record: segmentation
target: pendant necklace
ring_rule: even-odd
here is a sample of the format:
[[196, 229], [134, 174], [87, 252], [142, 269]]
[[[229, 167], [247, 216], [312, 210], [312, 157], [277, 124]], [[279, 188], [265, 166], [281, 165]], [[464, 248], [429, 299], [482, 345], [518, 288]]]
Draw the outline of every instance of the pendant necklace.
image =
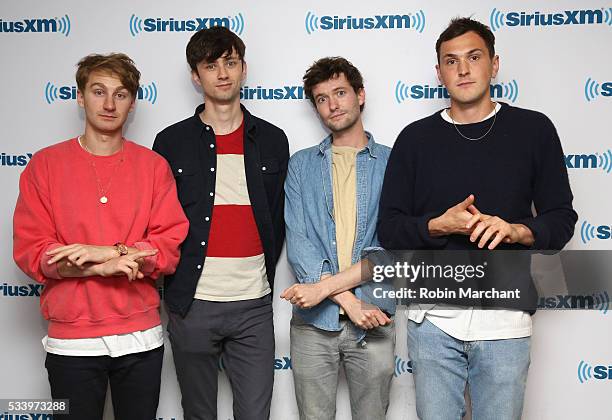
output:
[[99, 196], [99, 202], [102, 204], [107, 204], [109, 200], [107, 194], [111, 187], [113, 179], [124, 160], [124, 141], [122, 138], [122, 144], [120, 152], [121, 156], [118, 163], [115, 164], [115, 168], [109, 179], [107, 186], [103, 187], [99, 176], [96, 167], [96, 165], [91, 156], [95, 156], [88, 148], [86, 144], [82, 140], [83, 136], [79, 136], [77, 140], [80, 146], [87, 152], [91, 155], [88, 161], [94, 173], [94, 176], [96, 181], [96, 185]]

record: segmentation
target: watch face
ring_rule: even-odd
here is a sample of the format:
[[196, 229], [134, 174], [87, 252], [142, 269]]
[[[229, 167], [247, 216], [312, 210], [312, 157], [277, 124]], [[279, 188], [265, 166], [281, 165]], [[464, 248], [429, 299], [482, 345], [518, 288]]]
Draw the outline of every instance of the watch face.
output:
[[121, 256], [129, 254], [128, 253], [128, 249], [126, 245], [121, 243], [117, 243], [116, 246], [117, 250]]

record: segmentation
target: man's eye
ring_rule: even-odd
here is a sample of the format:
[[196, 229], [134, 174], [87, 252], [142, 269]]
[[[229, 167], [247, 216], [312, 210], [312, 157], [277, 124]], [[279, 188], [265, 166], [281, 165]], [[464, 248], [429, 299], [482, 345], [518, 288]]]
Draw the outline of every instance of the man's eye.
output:
[[475, 56], [471, 56], [470, 58], [472, 61], [476, 61], [479, 60], [480, 57], [477, 55], [473, 55]]
[[319, 104], [321, 104], [325, 102], [325, 98], [324, 97], [321, 97], [317, 98], [316, 102]]
[[339, 90], [341, 91], [338, 91], [337, 95], [340, 96], [344, 96], [346, 93], [347, 92], [343, 90]]
[[227, 66], [229, 67], [233, 67], [238, 63], [234, 60], [228, 60], [226, 63]]
[[447, 65], [452, 65], [456, 63], [456, 60], [452, 59], [448, 60], [446, 62]]
[[205, 66], [206, 70], [207, 70], [211, 71], [216, 69], [216, 65], [212, 63], [210, 64], [208, 64]]
[[103, 94], [104, 92], [102, 90], [98, 89], [96, 90], [94, 90], [94, 94], [98, 96], [104, 95]]

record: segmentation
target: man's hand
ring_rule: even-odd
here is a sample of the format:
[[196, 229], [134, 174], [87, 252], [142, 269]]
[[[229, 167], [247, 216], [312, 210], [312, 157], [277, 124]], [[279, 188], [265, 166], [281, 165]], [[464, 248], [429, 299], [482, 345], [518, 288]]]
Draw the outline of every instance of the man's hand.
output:
[[313, 307], [319, 304], [323, 300], [328, 297], [329, 293], [326, 293], [323, 282], [317, 282], [319, 283], [305, 284], [295, 284], [285, 290], [281, 293], [280, 297], [289, 301], [293, 304], [305, 309]]
[[470, 235], [472, 229], [468, 227], [468, 223], [474, 220], [478, 220], [480, 213], [474, 205], [474, 195], [470, 194], [465, 200], [446, 210], [444, 214], [436, 218], [431, 219], [428, 224], [430, 235], [434, 237], [456, 234]]
[[481, 215], [478, 219], [469, 223], [468, 226], [473, 229], [470, 235], [470, 241], [475, 243], [478, 239], [478, 247], [482, 248], [490, 241], [487, 247], [490, 251], [494, 249], [503, 241], [505, 243], [520, 243], [527, 246], [531, 246], [535, 240], [531, 231], [527, 226], [520, 224], [511, 224], [497, 216]]
[[375, 327], [387, 325], [388, 323], [392, 322], [390, 318], [377, 307], [374, 305], [368, 304], [360, 300], [355, 298], [348, 304], [343, 306], [343, 308], [350, 319], [357, 327], [365, 330], [375, 328]]
[[97, 275], [105, 277], [126, 275], [131, 283], [133, 280], [145, 278], [140, 269], [140, 265], [136, 260], [157, 254], [159, 250], [153, 249], [151, 250], [144, 250], [123, 256], [119, 257], [113, 258], [101, 264], [91, 267]]
[[82, 244], [70, 244], [46, 252], [47, 255], [52, 256], [47, 262], [49, 265], [57, 262], [65, 258], [69, 264], [83, 269], [85, 263], [92, 263], [97, 264], [104, 263], [114, 258], [118, 257], [118, 253], [115, 247], [109, 246], [98, 246]]

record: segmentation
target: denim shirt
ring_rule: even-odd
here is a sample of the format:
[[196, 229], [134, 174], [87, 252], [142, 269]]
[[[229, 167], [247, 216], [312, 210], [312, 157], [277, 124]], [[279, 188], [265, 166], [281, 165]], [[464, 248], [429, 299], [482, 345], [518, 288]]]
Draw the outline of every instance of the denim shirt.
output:
[[[339, 271], [337, 254], [332, 181], [332, 139], [331, 134], [318, 145], [295, 153], [290, 159], [285, 187], [285, 213], [287, 252], [288, 260], [299, 283], [317, 283], [323, 274], [335, 274]], [[352, 265], [362, 259], [362, 253], [380, 246], [376, 233], [376, 225], [378, 217], [379, 200], [386, 166], [391, 148], [375, 143], [372, 135], [366, 132], [368, 139], [368, 145], [356, 154], [356, 193], [357, 215], [355, 240], [352, 256]], [[341, 331], [339, 320], [339, 306], [330, 299], [326, 299], [313, 308], [307, 309], [294, 308], [294, 312], [306, 323], [327, 331]], [[392, 286], [388, 284], [368, 282], [353, 289], [356, 297], [365, 302], [374, 304], [389, 314], [395, 314], [395, 301], [391, 299], [374, 299], [372, 291], [375, 287], [382, 287], [386, 290], [391, 290]], [[358, 341], [362, 340], [366, 331], [360, 330]]]

